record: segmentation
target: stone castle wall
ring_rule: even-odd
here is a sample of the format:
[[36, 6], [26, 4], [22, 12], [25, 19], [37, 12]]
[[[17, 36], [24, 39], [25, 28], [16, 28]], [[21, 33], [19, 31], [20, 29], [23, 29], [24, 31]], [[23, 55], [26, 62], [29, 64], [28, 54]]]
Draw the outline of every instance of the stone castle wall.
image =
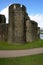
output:
[[29, 42], [34, 41], [38, 39], [38, 32], [37, 34], [38, 30], [38, 23], [32, 20], [27, 20], [26, 23], [27, 28], [26, 31], [26, 36], [27, 42]]
[[27, 20], [26, 23], [26, 40], [27, 42], [31, 42], [32, 40], [32, 35], [31, 32], [32, 34], [31, 28], [31, 24], [30, 20]]
[[6, 20], [5, 16], [0, 14], [0, 41], [7, 41], [8, 37], [8, 24], [6, 24]]
[[32, 39], [33, 41], [38, 39], [38, 33], [37, 35], [38, 29], [38, 23], [32, 20], [31, 21], [31, 29]]
[[38, 27], [38, 23], [30, 19], [26, 11], [26, 8], [23, 4], [22, 6], [19, 4], [13, 4], [9, 6], [9, 22], [10, 23], [6, 24], [6, 19], [4, 15], [0, 15], [0, 40], [6, 41], [10, 43], [20, 43], [31, 42], [37, 40], [39, 37], [39, 32], [38, 34], [39, 28]]

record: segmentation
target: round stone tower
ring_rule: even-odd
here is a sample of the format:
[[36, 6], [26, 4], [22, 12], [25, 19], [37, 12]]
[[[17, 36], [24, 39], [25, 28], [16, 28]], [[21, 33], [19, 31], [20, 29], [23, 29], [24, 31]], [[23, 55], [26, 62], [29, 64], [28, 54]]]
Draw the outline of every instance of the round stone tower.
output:
[[[9, 29], [8, 29], [8, 42], [10, 42], [10, 43], [23, 43], [26, 42], [26, 31], [25, 31], [25, 27], [26, 27], [26, 21], [24, 19], [25, 16], [24, 16], [25, 7], [23, 7], [23, 6], [21, 7], [21, 5], [20, 4], [13, 4], [9, 6], [9, 27], [8, 27]], [[23, 8], [22, 8], [23, 7]]]

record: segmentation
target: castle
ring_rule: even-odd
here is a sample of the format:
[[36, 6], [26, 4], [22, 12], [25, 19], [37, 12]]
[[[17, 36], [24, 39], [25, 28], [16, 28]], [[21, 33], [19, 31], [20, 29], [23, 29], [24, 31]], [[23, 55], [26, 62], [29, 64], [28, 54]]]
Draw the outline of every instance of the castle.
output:
[[9, 6], [9, 22], [10, 23], [6, 24], [6, 20], [5, 16], [0, 14], [0, 41], [7, 41], [9, 43], [20, 43], [31, 42], [37, 40], [39, 38], [39, 34], [38, 31], [40, 30], [38, 26], [38, 23], [32, 20], [31, 20], [26, 11], [26, 8], [23, 4], [22, 6], [19, 4], [13, 4]]

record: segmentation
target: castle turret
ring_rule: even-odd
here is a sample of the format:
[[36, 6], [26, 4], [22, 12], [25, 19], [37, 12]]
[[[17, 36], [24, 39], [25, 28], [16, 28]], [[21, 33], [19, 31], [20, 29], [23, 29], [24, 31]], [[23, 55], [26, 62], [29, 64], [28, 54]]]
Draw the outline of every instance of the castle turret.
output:
[[8, 34], [9, 38], [8, 36], [8, 42], [18, 43], [22, 43], [26, 42], [26, 33], [25, 29], [26, 25], [26, 21], [24, 19], [24, 10], [22, 10], [22, 8], [20, 4], [12, 4], [9, 8], [9, 27]]

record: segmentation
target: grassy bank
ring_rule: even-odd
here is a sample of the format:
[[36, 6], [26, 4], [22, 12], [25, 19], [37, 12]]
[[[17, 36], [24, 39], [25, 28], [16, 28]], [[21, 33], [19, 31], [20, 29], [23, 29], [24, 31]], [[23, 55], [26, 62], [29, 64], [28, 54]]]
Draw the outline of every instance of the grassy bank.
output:
[[12, 44], [14, 43], [10, 44], [6, 43], [8, 42], [0, 42], [0, 50], [12, 50], [25, 49], [36, 48], [43, 47], [43, 40], [39, 40], [34, 42], [29, 43], [31, 42], [24, 44], [20, 44], [16, 45], [18, 44]]
[[27, 56], [22, 57], [10, 58], [0, 58], [0, 65], [43, 65], [43, 54], [39, 54], [39, 55]]

